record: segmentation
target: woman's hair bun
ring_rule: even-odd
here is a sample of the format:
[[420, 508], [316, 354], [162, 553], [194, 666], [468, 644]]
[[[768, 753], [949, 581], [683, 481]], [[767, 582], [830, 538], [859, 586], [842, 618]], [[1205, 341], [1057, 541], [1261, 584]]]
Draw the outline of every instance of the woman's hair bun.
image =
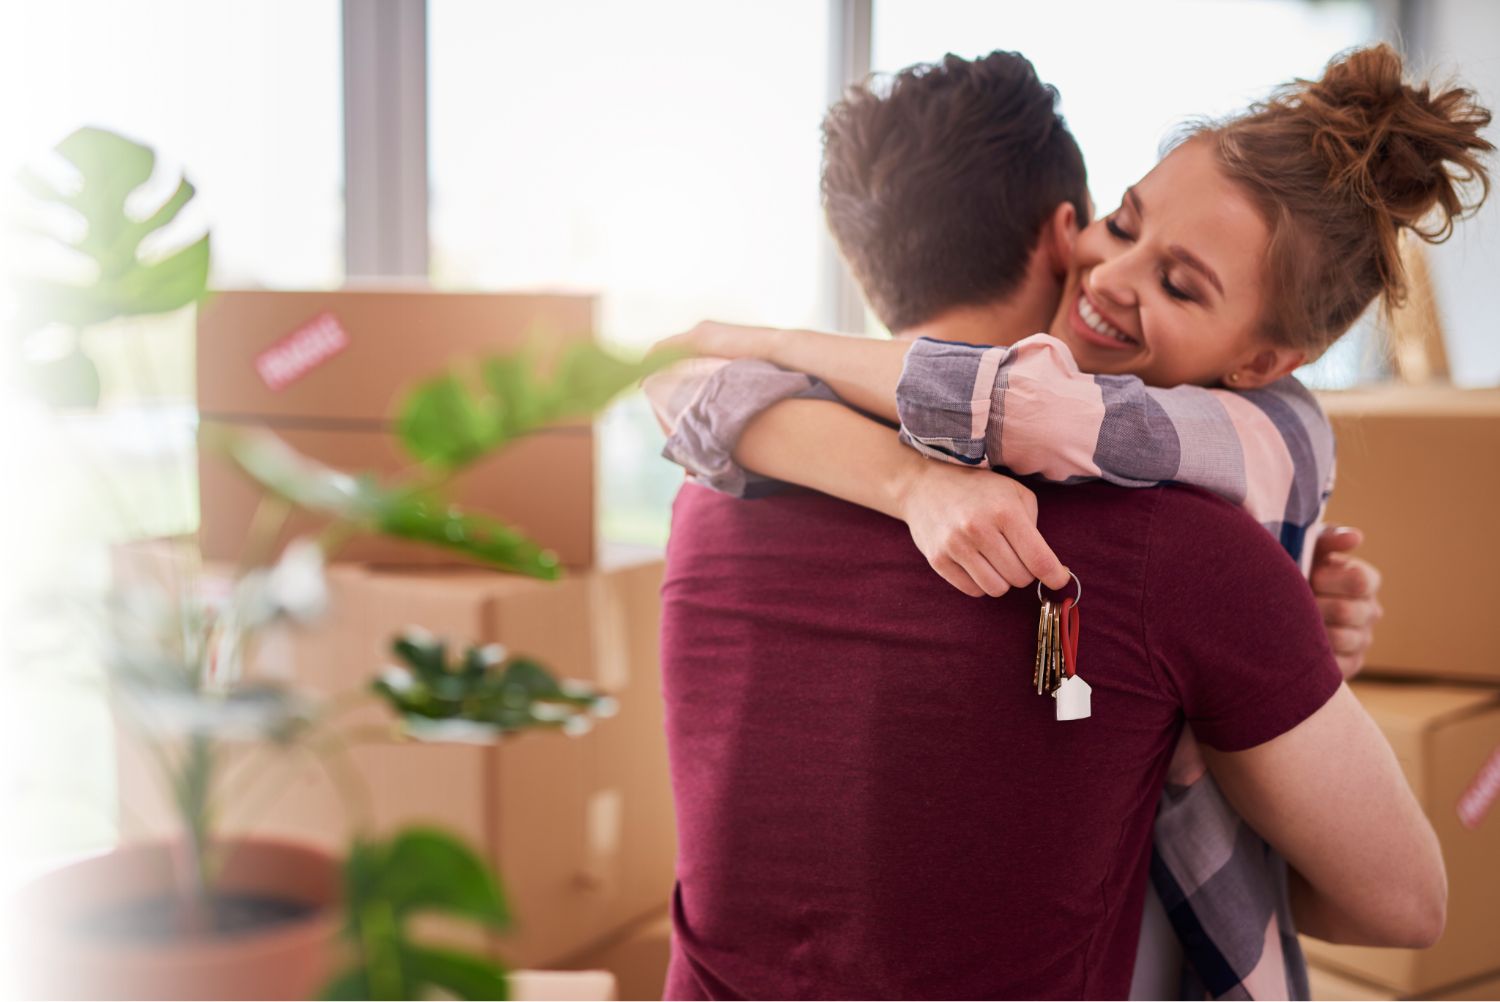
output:
[[1404, 77], [1401, 56], [1388, 45], [1380, 44], [1335, 56], [1319, 81], [1293, 80], [1239, 116], [1198, 128], [1193, 134], [1213, 142], [1224, 171], [1246, 189], [1269, 223], [1268, 280], [1278, 293], [1270, 297], [1263, 325], [1273, 340], [1304, 349], [1314, 358], [1350, 327], [1378, 295], [1392, 308], [1405, 299], [1406, 278], [1399, 239], [1403, 230], [1434, 243], [1450, 236], [1456, 220], [1482, 204], [1490, 188], [1483, 156], [1495, 148], [1481, 133], [1492, 119], [1472, 91], [1458, 86], [1409, 83]]
[[[1491, 113], [1477, 102], [1474, 92], [1458, 86], [1413, 85], [1404, 81], [1402, 57], [1386, 43], [1347, 52], [1329, 63], [1322, 78], [1316, 82], [1298, 81], [1283, 90], [1272, 101], [1288, 103], [1310, 119], [1313, 152], [1327, 164], [1330, 189], [1353, 194], [1376, 212], [1386, 215], [1396, 227], [1406, 226], [1428, 241], [1439, 242], [1451, 235], [1454, 220], [1479, 205], [1488, 194], [1489, 181], [1481, 156], [1495, 147], [1479, 134], [1491, 121]], [[1478, 198], [1466, 198], [1476, 186]]]

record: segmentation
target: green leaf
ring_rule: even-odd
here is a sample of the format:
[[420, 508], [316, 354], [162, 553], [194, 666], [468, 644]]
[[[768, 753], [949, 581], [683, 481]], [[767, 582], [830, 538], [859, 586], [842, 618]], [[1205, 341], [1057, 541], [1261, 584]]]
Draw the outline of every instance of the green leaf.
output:
[[546, 392], [548, 407], [547, 419], [552, 421], [591, 414], [601, 409], [621, 391], [637, 384], [664, 364], [667, 358], [661, 354], [643, 362], [630, 362], [605, 350], [590, 342], [585, 342], [570, 347], [560, 360], [557, 372]]
[[562, 574], [556, 553], [539, 546], [513, 528], [488, 516], [468, 513], [429, 494], [386, 495], [379, 500], [376, 527], [384, 534], [452, 550], [503, 569], [543, 579], [556, 579]]
[[520, 434], [520, 430], [544, 420], [535, 410], [542, 405], [537, 395], [532, 391], [533, 373], [537, 366], [536, 350], [529, 347], [511, 355], [490, 357], [481, 363], [480, 374], [488, 393], [502, 405], [505, 424], [504, 433], [509, 436]]
[[319, 463], [303, 455], [272, 433], [242, 430], [206, 421], [200, 428], [200, 437], [206, 447], [224, 454], [265, 489], [303, 508], [359, 524], [372, 525], [378, 517], [383, 500], [378, 488], [367, 478], [359, 478]]
[[423, 390], [412, 397], [403, 416], [402, 435], [408, 450], [432, 463], [452, 468], [468, 463], [488, 449], [491, 443], [503, 440], [503, 432], [492, 404], [470, 393], [455, 375], [444, 375], [429, 382]]
[[429, 681], [446, 673], [447, 657], [446, 643], [441, 640], [422, 633], [410, 631], [396, 638], [392, 643], [393, 652], [413, 668], [424, 681]]
[[504, 660], [498, 647], [469, 647], [456, 665], [449, 665], [445, 646], [433, 637], [408, 633], [393, 640], [392, 650], [411, 670], [398, 670], [372, 682], [372, 688], [404, 719], [408, 736], [430, 741], [493, 741], [506, 734], [528, 729], [559, 728], [572, 732], [588, 729], [594, 717], [610, 715], [615, 701], [584, 683], [557, 680], [542, 664], [523, 656]]
[[196, 195], [196, 187], [187, 178], [182, 178], [172, 196], [151, 215], [144, 220], [130, 224], [122, 229], [122, 233], [136, 237], [136, 244], [147, 235], [170, 224]]
[[149, 264], [141, 264], [124, 272], [113, 286], [115, 303], [129, 303], [131, 312], [149, 314], [169, 312], [199, 300], [205, 294], [210, 262], [210, 236], [205, 236], [167, 257]]
[[492, 357], [480, 363], [478, 381], [453, 372], [431, 380], [410, 392], [399, 411], [396, 428], [407, 451], [421, 462], [445, 469], [459, 469], [520, 435], [555, 422], [594, 414], [622, 391], [682, 356], [662, 351], [637, 362], [624, 359], [591, 342], [579, 342], [565, 348], [549, 378], [537, 374], [533, 353]]
[[24, 331], [52, 322], [84, 327], [122, 316], [170, 312], [204, 298], [209, 271], [210, 241], [206, 235], [156, 261], [141, 260], [140, 247], [145, 239], [172, 223], [195, 195], [193, 184], [181, 178], [171, 196], [143, 219], [135, 219], [125, 210], [128, 198], [151, 179], [157, 158], [150, 148], [107, 130], [83, 127], [68, 136], [54, 150], [74, 168], [76, 183], [61, 187], [32, 172], [21, 172], [20, 185], [37, 200], [65, 205], [82, 217], [85, 232], [73, 242], [51, 236], [60, 245], [91, 260], [98, 270], [94, 281], [77, 285], [36, 278], [18, 282], [18, 326]]
[[497, 884], [484, 863], [459, 840], [436, 828], [410, 828], [403, 831], [392, 841], [381, 884], [381, 893], [399, 918], [420, 911], [436, 911], [467, 918], [494, 928], [503, 928], [510, 923], [509, 911]]
[[359, 931], [359, 917], [361, 908], [378, 898], [382, 876], [389, 854], [389, 844], [358, 837], [352, 843], [343, 868], [344, 875], [346, 920], [344, 930], [345, 936], [356, 937]]
[[440, 912], [496, 929], [506, 926], [511, 918], [498, 882], [487, 865], [460, 840], [438, 829], [415, 827], [402, 830], [387, 841], [354, 840], [344, 867], [344, 935], [361, 961], [336, 975], [321, 991], [324, 999], [407, 999], [428, 996], [434, 987], [464, 998], [507, 998], [508, 992], [504, 968], [482, 957], [412, 943], [408, 937], [407, 920], [421, 912]]
[[414, 982], [437, 986], [462, 999], [477, 1000], [506, 1000], [510, 998], [509, 980], [504, 969], [482, 957], [455, 951], [413, 946], [408, 946], [405, 951], [406, 966]]
[[372, 993], [366, 977], [366, 969], [361, 965], [347, 969], [334, 977], [319, 993], [319, 998], [331, 1002], [355, 1002], [355, 1000], [368, 1000], [372, 998]]

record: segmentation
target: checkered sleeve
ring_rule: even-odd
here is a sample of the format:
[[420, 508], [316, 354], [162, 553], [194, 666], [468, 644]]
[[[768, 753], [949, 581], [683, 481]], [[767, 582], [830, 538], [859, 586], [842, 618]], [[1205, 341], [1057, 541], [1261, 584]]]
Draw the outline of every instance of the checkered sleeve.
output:
[[1250, 511], [1297, 559], [1320, 515], [1334, 476], [1331, 427], [1311, 394], [1291, 376], [1263, 388], [1242, 392], [1193, 386], [1151, 387], [1135, 376], [1083, 374], [1065, 344], [1047, 334], [1036, 334], [1008, 348], [919, 339], [909, 351], [897, 391], [902, 441], [931, 458], [973, 466], [986, 465], [1061, 482], [1098, 478], [1130, 488], [1174, 482], [1205, 488]]
[[733, 453], [748, 424], [766, 409], [787, 398], [839, 400], [826, 384], [806, 374], [787, 370], [757, 359], [691, 359], [647, 378], [642, 384], [657, 420], [668, 436], [662, 455], [687, 470], [697, 481], [713, 489], [738, 497], [756, 497], [782, 490], [789, 485], [748, 471], [734, 461]]

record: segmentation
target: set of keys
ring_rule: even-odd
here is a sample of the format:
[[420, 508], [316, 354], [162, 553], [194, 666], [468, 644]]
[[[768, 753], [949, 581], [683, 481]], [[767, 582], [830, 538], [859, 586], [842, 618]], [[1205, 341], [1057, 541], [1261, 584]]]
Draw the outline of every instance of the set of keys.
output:
[[1056, 701], [1056, 719], [1060, 721], [1083, 719], [1091, 716], [1091, 686], [1077, 673], [1079, 621], [1078, 607], [1082, 596], [1081, 582], [1073, 575], [1078, 594], [1057, 601], [1045, 596], [1040, 581], [1036, 588], [1041, 603], [1033, 681], [1037, 695], [1048, 694]]

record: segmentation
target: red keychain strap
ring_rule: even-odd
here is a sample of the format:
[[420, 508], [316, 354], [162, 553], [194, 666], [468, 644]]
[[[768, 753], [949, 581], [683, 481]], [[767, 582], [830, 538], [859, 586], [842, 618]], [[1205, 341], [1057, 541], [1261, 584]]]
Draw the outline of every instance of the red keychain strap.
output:
[[1072, 597], [1063, 600], [1061, 607], [1061, 633], [1066, 675], [1071, 678], [1076, 675], [1077, 648], [1080, 622], [1080, 614]]

